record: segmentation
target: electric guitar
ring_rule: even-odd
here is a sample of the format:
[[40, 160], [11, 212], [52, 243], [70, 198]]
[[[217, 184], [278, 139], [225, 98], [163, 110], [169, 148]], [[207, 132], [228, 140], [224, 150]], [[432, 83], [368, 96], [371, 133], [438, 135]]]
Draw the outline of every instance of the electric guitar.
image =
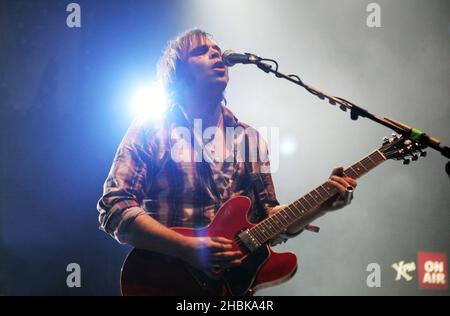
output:
[[[285, 207], [280, 211], [256, 224], [248, 222], [247, 215], [251, 206], [250, 198], [243, 196], [237, 196], [230, 199], [221, 206], [212, 222], [206, 228], [198, 229], [179, 227], [170, 228], [181, 234], [190, 237], [210, 236], [222, 236], [233, 240], [233, 250], [241, 250], [244, 254], [241, 265], [220, 271], [213, 277], [193, 268], [181, 260], [154, 252], [134, 248], [126, 258], [121, 271], [121, 295], [199, 295], [203, 296], [212, 295], [235, 295], [239, 296], [252, 295], [256, 290], [284, 282], [291, 278], [297, 270], [297, 259], [295, 254], [289, 252], [281, 253], [274, 252], [270, 246], [270, 242], [292, 224], [305, 220], [305, 226], [308, 222], [308, 216], [319, 206], [337, 193], [337, 189], [326, 182]], [[405, 164], [418, 159], [418, 154], [425, 157], [424, 146], [417, 142], [394, 134], [392, 138], [385, 138], [382, 147], [376, 150], [348, 168], [344, 170], [344, 176], [358, 178], [388, 159], [403, 160]]]

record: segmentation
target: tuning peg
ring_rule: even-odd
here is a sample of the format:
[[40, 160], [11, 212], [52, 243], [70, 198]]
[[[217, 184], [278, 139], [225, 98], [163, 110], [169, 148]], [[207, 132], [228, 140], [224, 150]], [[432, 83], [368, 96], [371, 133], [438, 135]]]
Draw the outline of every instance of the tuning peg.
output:
[[415, 161], [419, 160], [418, 159], [418, 155], [417, 154], [413, 154], [412, 156], [412, 160]]
[[427, 152], [422, 150], [420, 150], [420, 156], [422, 157], [426, 157], [427, 156]]
[[411, 161], [411, 158], [403, 158], [403, 164], [405, 165], [409, 165]]

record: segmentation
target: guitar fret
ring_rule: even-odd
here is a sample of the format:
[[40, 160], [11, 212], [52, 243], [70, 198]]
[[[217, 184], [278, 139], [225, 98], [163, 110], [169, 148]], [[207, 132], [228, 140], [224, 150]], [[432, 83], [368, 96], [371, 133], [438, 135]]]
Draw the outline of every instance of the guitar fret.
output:
[[363, 165], [359, 162], [355, 164], [351, 167], [354, 169], [356, 169], [357, 177], [359, 177], [366, 172], [366, 170]]
[[328, 183], [327, 183], [323, 185], [325, 189], [330, 196], [330, 197], [334, 195], [336, 193], [335, 189], [336, 190], [334, 186], [329, 185]]
[[317, 190], [322, 197], [322, 198], [326, 199], [326, 200], [330, 198], [330, 197], [327, 192], [323, 187], [323, 185], [320, 185], [317, 189]]
[[251, 234], [257, 239], [259, 243], [263, 243], [264, 241], [264, 237], [261, 235], [259, 230], [257, 226], [256, 226], [251, 229], [250, 230]]
[[301, 216], [303, 213], [305, 208], [304, 207], [300, 202], [299, 200], [296, 200], [292, 205], [296, 211], [295, 216], [296, 218]]
[[270, 234], [274, 233], [273, 232], [274, 227], [273, 226], [271, 218], [267, 218], [266, 220], [265, 218], [265, 224]]
[[307, 194], [304, 196], [307, 201], [311, 206], [311, 208], [315, 208], [318, 204], [311, 196], [310, 194]]
[[282, 215], [278, 213], [277, 218], [276, 218], [278, 222], [281, 226], [280, 226], [283, 231], [288, 225], [289, 227], [289, 223], [282, 220], [284, 220], [284, 219]]
[[252, 228], [251, 227], [250, 231], [254, 237], [255, 235], [256, 237], [260, 243], [263, 243], [265, 240], [264, 236], [262, 235], [258, 226], [256, 226]]
[[307, 214], [307, 210], [309, 210], [302, 204], [300, 200], [297, 200], [297, 202], [301, 207], [299, 208], [300, 212], [299, 216], [296, 218], [301, 218], [306, 212]]
[[284, 219], [284, 221], [283, 225], [288, 226], [290, 224], [289, 219], [286, 219], [286, 209], [283, 209], [283, 210], [277, 213], [280, 216], [282, 223]]
[[366, 157], [362, 160], [361, 161], [361, 162], [366, 169], [369, 170], [370, 170], [376, 166], [370, 159], [368, 156]]
[[267, 240], [270, 240], [272, 235], [273, 235], [273, 233], [272, 229], [273, 229], [269, 222], [266, 220], [264, 220], [264, 224], [263, 224], [266, 230], [267, 234]]
[[376, 151], [370, 155], [373, 160], [374, 160], [377, 165], [386, 159], [384, 157], [379, 151]]
[[263, 228], [262, 232], [263, 232], [266, 239], [266, 240], [270, 239], [270, 230], [267, 224], [266, 220], [264, 220], [261, 224], [262, 228]]
[[321, 204], [323, 200], [323, 199], [319, 192], [318, 193], [317, 188], [310, 192], [313, 192], [311, 193], [310, 193], [315, 200], [319, 202], [316, 203]]
[[352, 170], [355, 174], [354, 178], [358, 178], [360, 174], [361, 168], [356, 166], [355, 164], [351, 166]]
[[280, 222], [278, 218], [277, 220], [277, 214], [273, 214], [275, 215], [271, 217], [267, 220], [271, 220], [272, 221], [272, 225], [277, 229], [275, 230], [283, 230], [283, 226], [282, 223], [280, 227]]
[[266, 232], [266, 228], [264, 226], [264, 221], [263, 221], [261, 222], [260, 222], [258, 226], [254, 226], [256, 227], [254, 228], [259, 227], [257, 228], [259, 232], [263, 238], [263, 240], [264, 242], [268, 240], [269, 239], [267, 234]]
[[344, 176], [352, 178], [355, 178], [355, 174], [356, 175], [354, 171], [353, 172], [352, 167], [345, 169], [344, 172]]
[[272, 233], [269, 223], [268, 224], [267, 220], [264, 220], [262, 223], [262, 227], [264, 228], [263, 233], [264, 231], [265, 238], [266, 240], [270, 240], [270, 235], [271, 237]]
[[373, 167], [377, 166], [377, 164], [371, 157], [371, 155], [368, 155], [366, 158], [375, 166]]
[[270, 236], [274, 234], [276, 230], [272, 223], [271, 222], [270, 218], [266, 218], [268, 219], [264, 220], [266, 226], [269, 233], [269, 238], [270, 240]]
[[311, 207], [311, 205], [309, 205], [308, 201], [303, 197], [298, 200], [300, 202], [302, 206], [305, 205], [304, 201], [305, 202], [307, 203], [305, 204], [310, 206], [304, 208], [306, 209], [310, 209]]
[[[286, 209], [286, 214], [288, 218], [289, 221], [291, 221], [295, 220], [298, 216], [295, 212], [294, 210], [289, 207], [287, 208]], [[292, 205], [294, 209], [298, 211], [298, 209], [293, 205]]]

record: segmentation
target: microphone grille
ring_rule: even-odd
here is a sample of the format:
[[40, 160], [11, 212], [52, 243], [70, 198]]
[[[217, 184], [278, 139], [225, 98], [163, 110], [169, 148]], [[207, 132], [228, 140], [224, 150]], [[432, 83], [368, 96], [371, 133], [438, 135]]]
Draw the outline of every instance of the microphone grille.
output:
[[232, 66], [236, 63], [234, 63], [230, 60], [229, 59], [230, 55], [235, 54], [235, 51], [234, 51], [230, 49], [225, 51], [224, 51], [222, 55], [222, 60], [225, 65], [230, 67], [231, 66]]

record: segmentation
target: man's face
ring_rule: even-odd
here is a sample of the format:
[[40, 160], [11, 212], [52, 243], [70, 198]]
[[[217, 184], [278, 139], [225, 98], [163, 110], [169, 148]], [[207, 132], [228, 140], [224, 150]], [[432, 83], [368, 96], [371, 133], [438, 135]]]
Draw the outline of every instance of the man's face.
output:
[[208, 38], [204, 38], [204, 39], [193, 44], [188, 54], [187, 67], [188, 72], [193, 80], [190, 84], [194, 84], [196, 88], [205, 89], [211, 89], [221, 93], [225, 90], [228, 82], [228, 67], [225, 66], [222, 61], [222, 53], [217, 44]]

